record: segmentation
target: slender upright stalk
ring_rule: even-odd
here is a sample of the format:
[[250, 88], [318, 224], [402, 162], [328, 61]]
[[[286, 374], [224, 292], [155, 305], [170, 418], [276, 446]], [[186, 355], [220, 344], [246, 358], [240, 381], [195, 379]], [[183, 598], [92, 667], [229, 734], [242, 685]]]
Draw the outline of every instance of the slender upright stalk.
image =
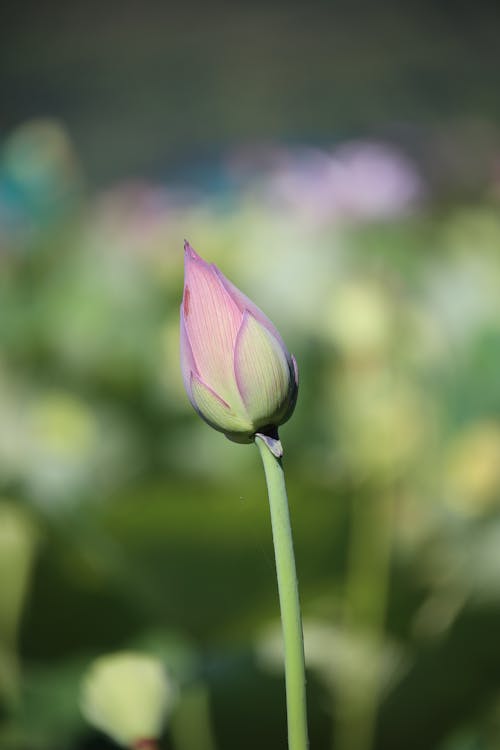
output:
[[393, 490], [387, 490], [378, 497], [369, 499], [362, 497], [356, 499], [352, 508], [352, 527], [349, 557], [349, 568], [346, 593], [349, 605], [348, 626], [353, 635], [359, 634], [368, 642], [373, 650], [373, 662], [366, 665], [363, 686], [354, 694], [350, 691], [340, 691], [337, 702], [339, 714], [335, 747], [339, 750], [369, 750], [373, 747], [380, 692], [380, 661], [382, 654], [389, 585], [393, 527], [394, 505]]
[[265, 473], [269, 498], [276, 565], [284, 646], [288, 733], [288, 742], [289, 750], [307, 750], [308, 744], [306, 702], [304, 647], [296, 571], [289, 511], [283, 470], [281, 460], [273, 454], [264, 440], [257, 436], [256, 443], [261, 455]]
[[171, 717], [169, 723], [169, 732], [172, 740], [172, 744], [175, 750], [216, 750], [216, 746], [210, 714], [209, 695], [207, 688], [201, 682], [185, 688], [183, 695], [183, 699]]

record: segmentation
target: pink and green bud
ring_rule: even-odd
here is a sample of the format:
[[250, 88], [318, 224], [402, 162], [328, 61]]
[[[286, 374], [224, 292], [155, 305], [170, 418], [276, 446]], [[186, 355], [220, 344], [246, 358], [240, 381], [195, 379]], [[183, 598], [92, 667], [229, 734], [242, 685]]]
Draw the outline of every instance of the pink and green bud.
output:
[[288, 351], [279, 333], [263, 312], [228, 280], [215, 265], [206, 263], [185, 241], [185, 277], [180, 319], [181, 365], [185, 388], [193, 407], [206, 422], [236, 442], [251, 442], [257, 433], [263, 434], [278, 453], [277, 428], [289, 418], [294, 410], [298, 388], [298, 373], [295, 358]]

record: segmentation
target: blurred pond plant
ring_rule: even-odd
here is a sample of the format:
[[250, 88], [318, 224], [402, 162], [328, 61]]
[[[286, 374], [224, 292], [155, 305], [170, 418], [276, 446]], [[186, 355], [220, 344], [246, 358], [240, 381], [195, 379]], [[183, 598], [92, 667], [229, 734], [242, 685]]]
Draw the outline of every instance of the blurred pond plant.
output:
[[18, 632], [24, 604], [28, 591], [38, 539], [36, 527], [24, 511], [3, 499], [0, 503], [0, 697], [13, 707], [19, 699], [20, 679], [17, 650]]
[[155, 657], [133, 652], [121, 652], [99, 657], [91, 666], [82, 684], [81, 707], [83, 714], [91, 724], [106, 734], [119, 744], [132, 750], [155, 750], [165, 722], [173, 707], [176, 696], [176, 688], [167, 674], [163, 664]]

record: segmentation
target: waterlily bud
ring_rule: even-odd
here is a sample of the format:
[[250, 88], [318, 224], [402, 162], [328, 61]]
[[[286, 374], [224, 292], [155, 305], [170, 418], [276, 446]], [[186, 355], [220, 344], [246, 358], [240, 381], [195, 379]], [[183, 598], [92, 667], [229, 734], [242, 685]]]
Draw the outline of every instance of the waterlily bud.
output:
[[252, 441], [257, 433], [263, 435], [276, 456], [281, 454], [281, 447], [277, 439], [277, 427], [289, 419], [295, 407], [298, 388], [298, 372], [295, 358], [288, 351], [279, 333], [263, 312], [228, 280], [215, 265], [206, 263], [186, 241], [185, 246], [185, 273], [184, 290], [180, 316], [181, 364], [185, 388], [193, 407], [206, 422], [236, 442], [247, 443]]
[[106, 734], [117, 743], [128, 748], [140, 748], [152, 746], [161, 734], [164, 722], [175, 700], [176, 690], [160, 661], [151, 656], [130, 652], [120, 652], [98, 658], [91, 666], [83, 682], [82, 688], [81, 709], [86, 719], [95, 727]]

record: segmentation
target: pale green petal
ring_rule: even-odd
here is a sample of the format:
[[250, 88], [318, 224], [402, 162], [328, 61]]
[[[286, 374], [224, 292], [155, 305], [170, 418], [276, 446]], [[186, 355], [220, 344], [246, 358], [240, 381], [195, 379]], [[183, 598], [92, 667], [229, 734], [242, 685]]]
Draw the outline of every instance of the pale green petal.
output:
[[249, 313], [246, 312], [236, 341], [235, 352], [235, 374], [240, 394], [254, 425], [261, 425], [265, 423], [272, 423], [289, 397], [291, 384], [290, 367], [284, 350], [274, 336]]
[[223, 432], [248, 432], [252, 430], [252, 425], [245, 413], [236, 413], [230, 406], [205, 384], [193, 373], [191, 380], [191, 392], [195, 406], [201, 415], [210, 425]]

